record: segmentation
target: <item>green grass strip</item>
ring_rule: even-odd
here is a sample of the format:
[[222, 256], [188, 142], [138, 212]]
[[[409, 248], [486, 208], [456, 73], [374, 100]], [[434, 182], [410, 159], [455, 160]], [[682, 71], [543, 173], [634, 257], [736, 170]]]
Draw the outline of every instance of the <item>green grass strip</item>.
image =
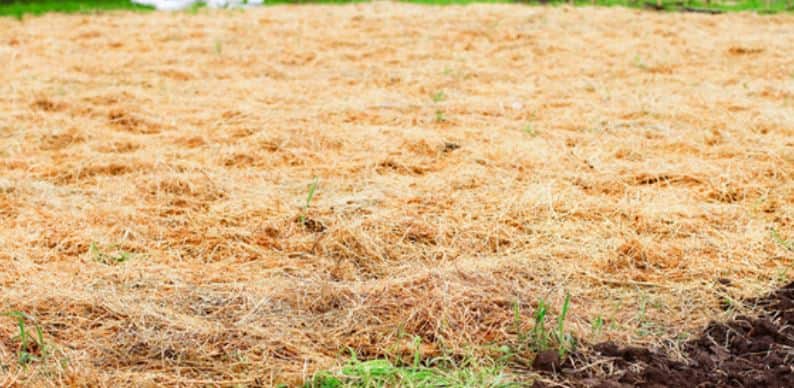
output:
[[[10, 16], [20, 18], [25, 14], [38, 15], [51, 12], [70, 13], [90, 13], [114, 10], [148, 11], [152, 8], [135, 4], [128, 0], [0, 0], [0, 16]], [[684, 8], [720, 11], [724, 12], [751, 11], [762, 13], [775, 13], [789, 11], [794, 11], [794, 0], [775, 0], [768, 3], [764, 0], [720, 1], [702, 1], [666, 0], [661, 2], [663, 9], [670, 11], [678, 11]], [[646, 1], [624, 0], [579, 0], [572, 3], [581, 6], [589, 6], [593, 5], [610, 7], [615, 6], [634, 8], [642, 8], [658, 3], [654, 0]], [[535, 1], [485, 0], [404, 0], [409, 3], [436, 5], [462, 5], [476, 3], [506, 3], [541, 4]], [[267, 0], [266, 5], [295, 4], [342, 4], [361, 1], [357, 0]], [[572, 4], [566, 1], [550, 1], [547, 3], [553, 5]]]

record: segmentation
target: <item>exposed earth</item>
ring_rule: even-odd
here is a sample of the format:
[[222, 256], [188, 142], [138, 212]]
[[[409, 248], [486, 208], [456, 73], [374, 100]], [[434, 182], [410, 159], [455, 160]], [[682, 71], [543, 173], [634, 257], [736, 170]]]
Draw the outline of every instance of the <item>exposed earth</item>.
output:
[[[728, 322], [711, 322], [698, 338], [684, 343], [681, 349], [687, 363], [661, 352], [638, 346], [624, 346], [611, 342], [597, 344], [586, 354], [574, 354], [562, 364], [554, 351], [550, 351], [537, 358], [535, 367], [546, 372], [560, 372], [556, 377], [571, 385], [603, 388], [624, 387], [780, 387], [794, 387], [794, 283], [790, 283], [772, 294], [760, 299], [746, 301], [747, 305], [761, 309], [762, 313], [757, 316], [740, 316]], [[537, 387], [547, 386], [538, 382]]]

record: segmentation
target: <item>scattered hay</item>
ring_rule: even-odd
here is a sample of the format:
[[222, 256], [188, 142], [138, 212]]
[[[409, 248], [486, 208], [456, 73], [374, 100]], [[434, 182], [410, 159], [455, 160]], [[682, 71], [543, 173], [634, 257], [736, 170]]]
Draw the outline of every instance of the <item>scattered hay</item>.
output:
[[[653, 345], [706, 324], [726, 300], [759, 294], [790, 277], [792, 255], [786, 244], [794, 238], [794, 121], [792, 110], [791, 16], [657, 14], [623, 9], [552, 8], [499, 5], [436, 7], [378, 3], [340, 6], [271, 7], [246, 11], [154, 14], [54, 15], [0, 22], [0, 111], [0, 311], [21, 310], [34, 318], [54, 352], [28, 369], [17, 364], [14, 320], [0, 318], [0, 385], [58, 383], [70, 385], [251, 384], [298, 383], [320, 369], [334, 367], [350, 346], [362, 357], [409, 357], [414, 336], [421, 338], [422, 355], [491, 356], [490, 346], [514, 339], [514, 305], [527, 321], [538, 299], [559, 307], [567, 291], [572, 297], [567, 328], [587, 343], [595, 316], [607, 321], [600, 339]], [[91, 255], [91, 246], [111, 249], [126, 260], [110, 264]], [[308, 185], [316, 175], [320, 185], [304, 211]], [[730, 279], [737, 287], [715, 288], [717, 279]]]

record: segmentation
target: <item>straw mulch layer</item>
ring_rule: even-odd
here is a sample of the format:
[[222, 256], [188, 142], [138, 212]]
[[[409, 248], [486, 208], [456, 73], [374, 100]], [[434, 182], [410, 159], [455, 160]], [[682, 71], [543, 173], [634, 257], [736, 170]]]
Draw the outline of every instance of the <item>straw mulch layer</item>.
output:
[[[623, 9], [553, 8], [500, 5], [437, 7], [377, 3], [360, 5], [274, 7], [245, 11], [146, 14], [58, 15], [0, 21], [0, 310], [29, 313], [28, 328], [40, 326], [51, 356], [21, 368], [15, 318], [0, 317], [0, 385], [49, 383], [123, 385], [300, 382], [322, 368], [334, 368], [350, 347], [362, 358], [411, 355], [414, 335], [421, 338], [423, 357], [445, 354], [490, 357], [491, 345], [515, 340], [514, 303], [526, 325], [537, 300], [547, 300], [555, 317], [567, 292], [572, 296], [567, 326], [583, 344], [609, 340], [676, 350], [685, 334], [699, 331], [709, 321], [742, 309], [723, 310], [724, 302], [761, 294], [791, 278], [794, 227], [794, 16], [657, 14]], [[315, 175], [319, 185], [307, 211], [302, 210]], [[606, 320], [602, 330], [590, 329], [597, 316]]]

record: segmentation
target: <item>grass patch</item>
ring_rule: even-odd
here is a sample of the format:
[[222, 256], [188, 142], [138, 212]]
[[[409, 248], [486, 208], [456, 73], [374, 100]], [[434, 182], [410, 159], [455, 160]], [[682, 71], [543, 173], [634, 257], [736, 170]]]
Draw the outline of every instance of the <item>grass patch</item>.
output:
[[556, 350], [561, 358], [566, 356], [569, 352], [573, 351], [576, 345], [576, 341], [571, 334], [565, 331], [565, 324], [570, 306], [570, 295], [566, 294], [563, 304], [559, 314], [556, 318], [556, 326], [551, 330], [546, 327], [546, 323], [550, 306], [543, 300], [539, 300], [535, 309], [532, 315], [533, 321], [532, 328], [527, 331], [523, 329], [523, 323], [521, 317], [521, 310], [518, 302], [515, 303], [513, 309], [514, 320], [513, 325], [517, 335], [518, 342], [514, 347], [512, 353], [519, 354], [529, 350], [535, 353], [539, 353], [551, 349]]
[[111, 251], [111, 253], [106, 253], [95, 243], [91, 243], [89, 250], [89, 254], [93, 260], [99, 263], [110, 265], [120, 264], [129, 261], [132, 257], [132, 253], [122, 250], [121, 250], [114, 246], [107, 247], [105, 250]]
[[302, 212], [299, 218], [300, 222], [302, 225], [306, 223], [306, 216], [310, 207], [318, 186], [319, 182], [319, 178], [315, 176], [312, 182], [308, 186], [308, 190], [306, 199], [304, 204], [302, 208]]
[[526, 358], [531, 360], [535, 354], [552, 349], [562, 358], [575, 349], [576, 341], [565, 329], [565, 323], [570, 307], [570, 295], [567, 293], [554, 327], [550, 329], [546, 327], [546, 321], [550, 318], [548, 313], [550, 306], [541, 299], [532, 315], [534, 325], [528, 330], [523, 329], [520, 304], [516, 302], [513, 307], [513, 323], [517, 341], [515, 343], [492, 346], [501, 357], [456, 357], [444, 356], [424, 359], [420, 351], [421, 341], [417, 336], [413, 344], [415, 349], [411, 362], [407, 363], [400, 360], [393, 362], [387, 359], [359, 360], [352, 350], [350, 359], [337, 371], [322, 371], [317, 373], [304, 386], [314, 388], [361, 387], [404, 386], [410, 387], [449, 386], [504, 387], [521, 386], [527, 381], [515, 382], [506, 371], [512, 366], [521, 365], [530, 365]]
[[19, 18], [26, 14], [39, 15], [52, 12], [73, 13], [87, 13], [100, 11], [123, 10], [146, 11], [153, 9], [149, 7], [135, 4], [128, 0], [0, 0], [0, 16], [11, 16]]
[[17, 362], [23, 366], [42, 360], [48, 355], [48, 348], [43, 337], [43, 331], [39, 325], [34, 325], [35, 333], [33, 333], [27, 328], [26, 321], [33, 319], [23, 312], [15, 311], [1, 313], [1, 315], [15, 319], [17, 323], [18, 331], [18, 335], [13, 338], [19, 342], [19, 346], [17, 350]]
[[400, 386], [405, 387], [450, 387], [454, 386], [479, 387], [507, 387], [518, 386], [517, 383], [511, 382], [504, 372], [504, 366], [497, 362], [469, 359], [457, 363], [451, 359], [442, 357], [421, 362], [418, 352], [411, 365], [399, 365], [385, 359], [362, 361], [353, 353], [351, 357], [341, 369], [335, 372], [325, 371], [316, 373], [312, 379], [305, 384], [306, 388], [368, 387]]

